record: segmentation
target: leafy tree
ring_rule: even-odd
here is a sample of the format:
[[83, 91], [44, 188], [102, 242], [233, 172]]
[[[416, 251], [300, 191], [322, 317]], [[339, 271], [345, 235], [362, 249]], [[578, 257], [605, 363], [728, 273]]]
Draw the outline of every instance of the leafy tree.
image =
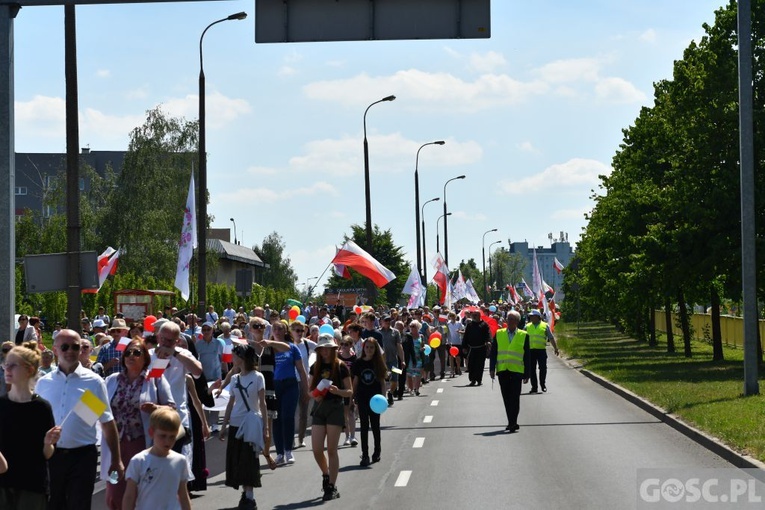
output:
[[296, 290], [297, 275], [291, 265], [291, 261], [289, 257], [285, 256], [285, 246], [282, 237], [276, 232], [271, 232], [263, 241], [260, 246], [256, 245], [252, 247], [253, 250], [264, 263], [269, 265], [269, 268], [264, 271], [263, 280], [263, 285], [271, 287], [275, 289], [289, 291], [293, 296], [297, 295]]

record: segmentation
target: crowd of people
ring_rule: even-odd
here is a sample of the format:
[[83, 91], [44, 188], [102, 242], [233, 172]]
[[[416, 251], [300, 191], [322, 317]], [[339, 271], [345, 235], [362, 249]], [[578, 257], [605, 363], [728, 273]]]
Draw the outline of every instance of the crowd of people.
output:
[[[168, 306], [152, 324], [126, 322], [119, 314], [111, 319], [102, 307], [93, 321], [82, 317], [82, 332], [56, 327], [51, 350], [42, 345], [42, 332], [27, 333], [31, 320], [22, 314], [15, 340], [3, 343], [0, 364], [5, 382], [0, 391], [0, 509], [87, 509], [93, 492], [100, 445], [100, 478], [106, 482], [105, 501], [110, 510], [141, 508], [190, 508], [190, 492], [206, 490], [205, 441], [214, 435], [226, 443], [226, 485], [242, 491], [239, 508], [256, 509], [255, 489], [261, 487], [260, 454], [270, 469], [294, 463], [293, 449], [306, 447], [305, 436], [310, 427], [311, 449], [322, 478], [322, 500], [338, 499], [339, 445], [357, 447], [356, 423], [359, 422], [360, 466], [369, 467], [382, 457], [381, 413], [408, 394], [416, 398], [433, 379], [466, 375], [470, 386], [481, 386], [487, 358], [490, 378], [498, 377], [508, 420], [507, 433], [516, 432], [522, 382], [531, 381], [531, 393], [546, 392], [546, 342], [558, 353], [552, 330], [542, 319], [539, 311], [504, 304], [448, 310], [436, 306], [411, 309], [332, 308], [308, 303], [297, 320], [289, 304], [277, 311], [266, 307], [235, 311], [230, 304], [219, 315], [211, 305], [203, 320], [193, 314], [182, 316]], [[223, 415], [210, 410], [225, 388], [229, 402]]]

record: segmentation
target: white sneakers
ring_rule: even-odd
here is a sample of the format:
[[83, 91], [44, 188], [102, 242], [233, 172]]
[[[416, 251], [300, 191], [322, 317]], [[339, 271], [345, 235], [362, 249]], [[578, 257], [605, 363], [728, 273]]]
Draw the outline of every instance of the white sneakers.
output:
[[293, 456], [292, 451], [287, 450], [285, 453], [285, 459], [287, 464], [294, 464], [295, 460]]

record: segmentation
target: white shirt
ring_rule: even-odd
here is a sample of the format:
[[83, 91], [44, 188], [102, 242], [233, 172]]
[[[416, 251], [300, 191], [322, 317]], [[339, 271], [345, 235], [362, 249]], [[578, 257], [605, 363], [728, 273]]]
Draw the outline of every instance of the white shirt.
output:
[[[114, 420], [111, 409], [104, 380], [92, 371], [79, 364], [71, 374], [66, 375], [57, 368], [37, 381], [35, 392], [50, 403], [56, 424], [61, 426], [64, 419], [79, 401], [85, 390], [89, 390], [97, 396], [106, 405], [106, 409], [99, 419], [102, 424]], [[77, 415], [72, 413], [63, 425], [60, 439], [56, 445], [60, 448], [76, 448], [96, 444], [97, 440], [96, 426], [89, 426]]]
[[[175, 357], [171, 355], [168, 366], [163, 374], [170, 386], [172, 397], [176, 405], [176, 409], [180, 416], [183, 427], [190, 427], [189, 414], [187, 402], [187, 394], [185, 377], [188, 372], [182, 363]], [[189, 357], [194, 357], [189, 351], [176, 346], [176, 350]], [[156, 353], [150, 350], [152, 362], [157, 358]]]
[[462, 337], [459, 333], [463, 328], [462, 324], [458, 322], [447, 322], [448, 334], [448, 339], [450, 344], [455, 345], [461, 345], [462, 341]]
[[148, 509], [155, 510], [175, 510], [181, 508], [177, 494], [180, 483], [188, 480], [186, 468], [186, 460], [183, 455], [170, 451], [167, 457], [154, 456], [148, 449], [138, 453], [130, 460], [124, 478], [133, 480], [137, 485], [136, 510]]
[[[263, 375], [255, 369], [245, 375], [237, 374], [233, 376], [228, 388], [229, 392], [234, 398], [234, 405], [230, 417], [230, 424], [236, 427], [240, 427], [248, 412], [260, 415], [259, 398], [259, 392], [265, 389], [265, 380]], [[237, 386], [238, 381], [244, 389], [244, 395], [247, 396], [248, 411], [243, 398], [243, 394]]]

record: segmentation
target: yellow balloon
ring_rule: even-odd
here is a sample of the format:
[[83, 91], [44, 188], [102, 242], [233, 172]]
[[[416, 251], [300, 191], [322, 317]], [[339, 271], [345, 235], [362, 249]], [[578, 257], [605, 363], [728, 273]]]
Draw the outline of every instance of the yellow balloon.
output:
[[430, 346], [435, 349], [439, 347], [441, 343], [441, 341], [439, 338], [435, 337], [436, 338], [432, 338], [430, 342]]

